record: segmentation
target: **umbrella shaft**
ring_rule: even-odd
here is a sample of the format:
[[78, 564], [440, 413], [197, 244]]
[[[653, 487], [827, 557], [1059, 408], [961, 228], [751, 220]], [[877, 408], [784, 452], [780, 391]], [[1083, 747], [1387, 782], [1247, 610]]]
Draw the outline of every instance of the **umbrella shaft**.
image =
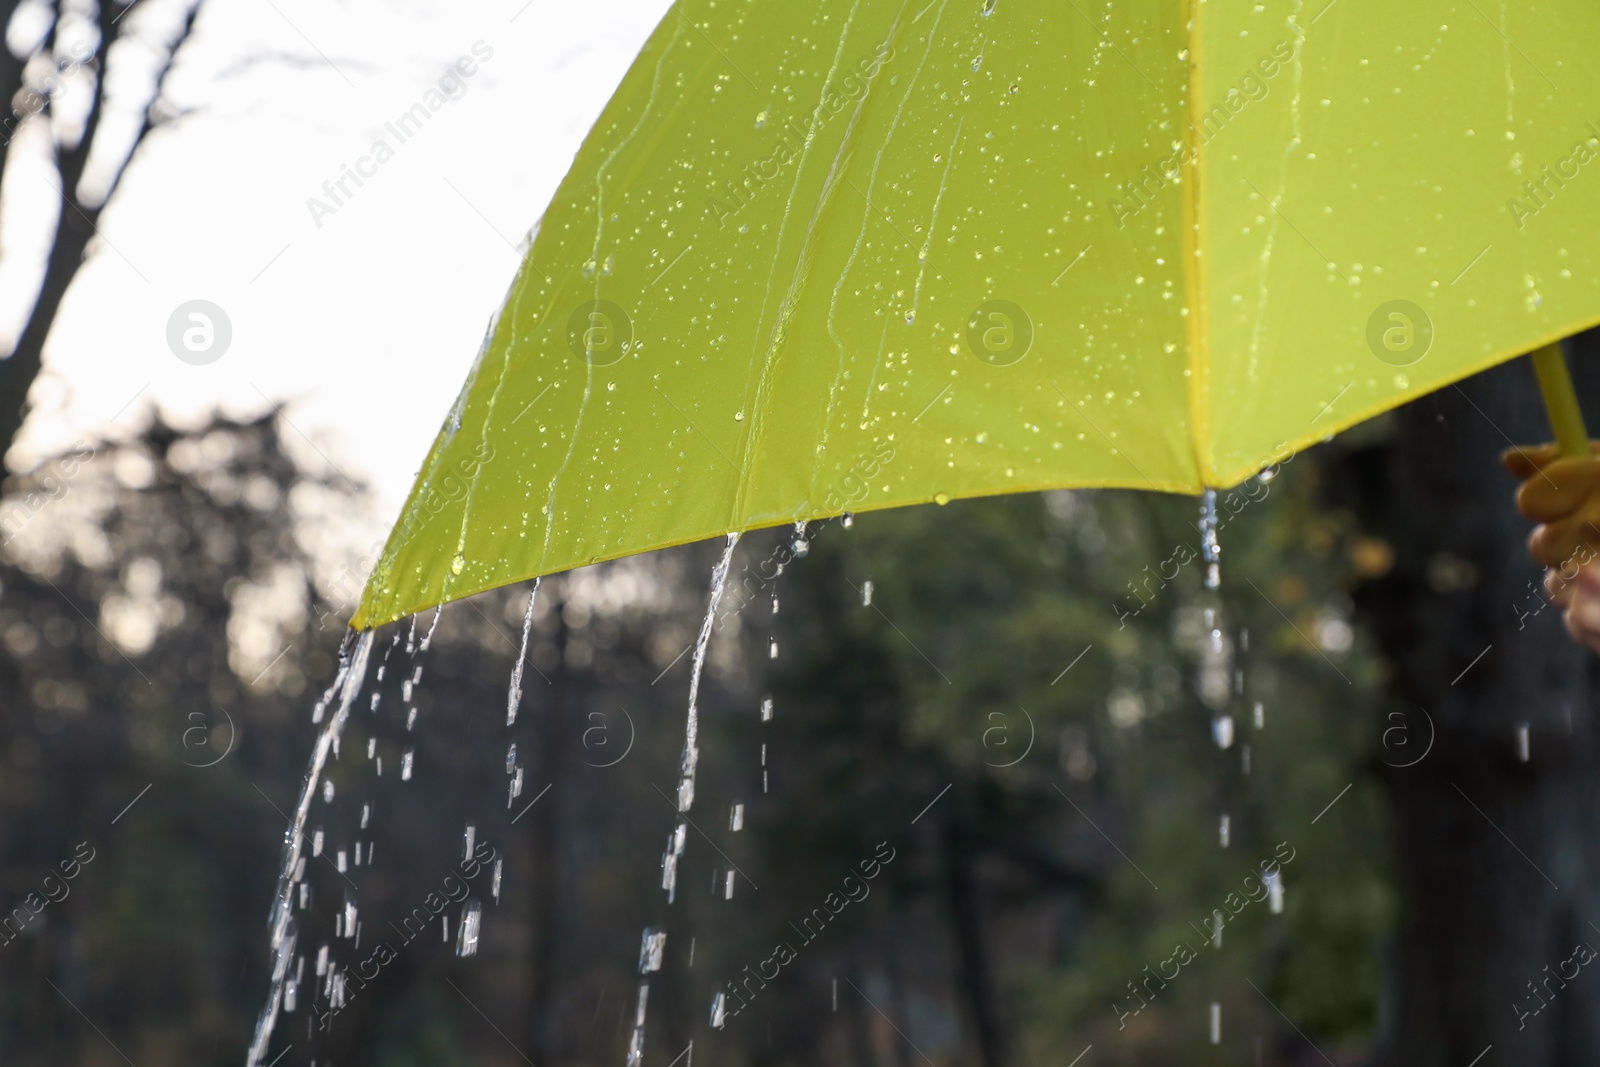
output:
[[1589, 441], [1574, 387], [1559, 342], [1554, 342], [1530, 353], [1546, 408], [1562, 456], [1585, 456], [1589, 454]]

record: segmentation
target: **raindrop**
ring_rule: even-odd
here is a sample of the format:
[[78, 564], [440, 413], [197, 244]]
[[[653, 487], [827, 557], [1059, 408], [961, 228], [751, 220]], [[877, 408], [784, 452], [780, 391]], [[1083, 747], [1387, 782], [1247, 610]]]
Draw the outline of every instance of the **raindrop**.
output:
[[516, 745], [513, 741], [509, 747], [506, 755], [505, 762], [506, 773], [511, 775], [516, 769], [516, 760], [517, 754]]
[[844, 512], [841, 518], [841, 523], [844, 529], [849, 529], [853, 528], [854, 520], [853, 514], [849, 512]]
[[1234, 739], [1234, 723], [1232, 717], [1227, 715], [1217, 716], [1213, 721], [1212, 731], [1214, 740], [1219, 748], [1224, 749], [1231, 747]]
[[1221, 1041], [1221, 1004], [1213, 1001], [1210, 1006], [1210, 1044], [1219, 1045]]
[[466, 862], [471, 860], [472, 855], [475, 843], [476, 832], [474, 823], [469, 822], [465, 825], [463, 837], [463, 861]]
[[655, 927], [646, 927], [642, 935], [638, 969], [640, 974], [648, 974], [661, 970], [667, 933]]
[[1208, 488], [1203, 492], [1200, 508], [1200, 528], [1202, 540], [1202, 551], [1206, 566], [1204, 582], [1206, 589], [1217, 589], [1220, 583], [1220, 548], [1217, 537], [1216, 491]]
[[467, 902], [464, 906], [461, 919], [458, 925], [458, 932], [455, 953], [458, 957], [469, 957], [477, 954], [481, 922], [481, 904], [476, 900]]
[[1527, 763], [1530, 759], [1530, 731], [1528, 723], [1524, 722], [1517, 726], [1517, 738], [1518, 758], [1520, 762]]
[[370, 761], [375, 758], [376, 750], [376, 738], [369, 738], [367, 746], [367, 757]]
[[731, 900], [733, 897], [735, 877], [735, 872], [731, 870], [726, 873], [724, 896], [724, 900]]
[[934, 501], [937, 505], [942, 506], [947, 505], [951, 499], [948, 493], [940, 492], [935, 494]]
[[874, 582], [869, 579], [863, 582], [862, 593], [862, 600], [863, 606], [870, 606], [872, 602], [872, 598], [874, 587]]
[[1264, 728], [1264, 708], [1262, 702], [1255, 702], [1253, 710], [1253, 719], [1255, 728], [1260, 729]]
[[324, 831], [319, 827], [314, 831], [312, 839], [312, 856], [317, 857], [321, 856], [324, 844]]
[[417, 717], [417, 708], [411, 707], [408, 711], [406, 723], [406, 729], [409, 733], [413, 728]]
[[723, 993], [719, 992], [714, 995], [711, 1012], [710, 1025], [716, 1029], [723, 1029], [725, 1025], [726, 1009], [726, 999]]
[[773, 714], [773, 701], [771, 697], [767, 697], [762, 699], [760, 710], [760, 718], [763, 722], [772, 720]]
[[1269, 895], [1269, 906], [1271, 914], [1282, 914], [1284, 905], [1284, 886], [1281, 873], [1275, 870], [1268, 870], [1264, 875]]
[[735, 832], [743, 831], [744, 821], [745, 808], [743, 802], [733, 804], [730, 814], [730, 831]]
[[795, 534], [792, 543], [793, 552], [798, 557], [803, 557], [809, 554], [809, 543], [806, 537], [806, 525], [805, 521], [795, 522]]
[[778, 644], [775, 638], [770, 640], [769, 647], [769, 659], [776, 659], [778, 656]]
[[491, 895], [497, 904], [500, 896], [503, 859], [496, 859], [491, 882]]
[[1220, 847], [1225, 849], [1229, 847], [1230, 841], [1230, 833], [1231, 829], [1230, 818], [1227, 814], [1223, 814], [1220, 818], [1219, 827], [1219, 841]]
[[335, 787], [331, 779], [323, 781], [323, 796], [325, 803], [331, 803], [334, 798], [335, 792]]
[[414, 760], [414, 749], [409, 746], [402, 751], [401, 776], [401, 781], [409, 781], [412, 775]]

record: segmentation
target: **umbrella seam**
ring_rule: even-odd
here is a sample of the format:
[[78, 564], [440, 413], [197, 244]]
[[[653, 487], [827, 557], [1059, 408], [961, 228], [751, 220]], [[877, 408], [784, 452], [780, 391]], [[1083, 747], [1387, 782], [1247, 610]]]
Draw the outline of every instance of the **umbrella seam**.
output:
[[1202, 207], [1200, 140], [1197, 135], [1196, 111], [1202, 98], [1200, 50], [1199, 4], [1190, 0], [1185, 4], [1186, 28], [1189, 43], [1187, 120], [1184, 132], [1191, 173], [1186, 187], [1180, 186], [1184, 223], [1184, 275], [1189, 304], [1187, 369], [1189, 378], [1190, 428], [1198, 479], [1204, 486], [1214, 482], [1214, 473], [1207, 445], [1210, 431], [1209, 404], [1209, 354], [1206, 350], [1208, 332], [1204, 325], [1205, 307], [1202, 280], [1204, 266], [1202, 241], [1199, 223]]

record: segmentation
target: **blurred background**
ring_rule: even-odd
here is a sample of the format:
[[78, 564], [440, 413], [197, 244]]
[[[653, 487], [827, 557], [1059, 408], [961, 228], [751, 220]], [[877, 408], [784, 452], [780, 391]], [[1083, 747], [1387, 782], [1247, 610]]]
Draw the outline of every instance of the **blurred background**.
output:
[[[669, 904], [662, 888], [696, 637], [721, 545], [694, 545], [548, 578], [535, 598], [521, 712], [508, 731], [503, 717], [530, 589], [502, 589], [378, 632], [382, 679], [362, 694], [311, 812], [294, 1010], [284, 1003], [267, 1060], [287, 1065], [624, 1064], [641, 1009], [641, 930], [668, 931], [648, 998], [642, 1063], [917, 1065], [1600, 1064], [1600, 980], [1585, 973], [1600, 936], [1593, 657], [1573, 647], [1540, 593], [1498, 451], [1548, 436], [1529, 369], [1508, 365], [1345, 434], [1220, 497], [1221, 588], [1205, 588], [1195, 501], [1131, 492], [1064, 492], [922, 507], [745, 536], [713, 623], [701, 695], [699, 802]], [[288, 822], [365, 572], [518, 261], [517, 247], [664, 4], [174, 2], [5, 1], [0, 80], [11, 103], [0, 154], [0, 435], [9, 449], [0, 512], [0, 1063], [242, 1064], [271, 980], [267, 922]], [[216, 331], [201, 360], [179, 358], [169, 324], [198, 300]], [[1600, 364], [1586, 335], [1572, 352], [1585, 405], [1600, 411]], [[432, 116], [379, 162], [371, 147], [419, 101]]]

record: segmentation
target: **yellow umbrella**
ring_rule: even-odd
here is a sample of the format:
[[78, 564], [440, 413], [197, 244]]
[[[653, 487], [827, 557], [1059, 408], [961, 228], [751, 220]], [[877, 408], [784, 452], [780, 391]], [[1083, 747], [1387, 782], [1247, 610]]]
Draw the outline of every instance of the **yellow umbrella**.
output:
[[[1460, 378], [1599, 322], [1600, 134], [1584, 107], [1600, 97], [1600, 13], [1579, 2], [1376, 4], [1355, 0], [1089, 3], [1085, 0], [686, 0], [668, 12], [577, 155], [426, 461], [353, 621], [361, 629], [492, 587], [646, 549], [849, 511], [1057, 487], [1129, 487], [1188, 493], [1237, 483], [1291, 451]], [[1566, 375], [1554, 349], [1540, 364], [1554, 383]], [[1582, 434], [1570, 405], [1567, 438]]]

